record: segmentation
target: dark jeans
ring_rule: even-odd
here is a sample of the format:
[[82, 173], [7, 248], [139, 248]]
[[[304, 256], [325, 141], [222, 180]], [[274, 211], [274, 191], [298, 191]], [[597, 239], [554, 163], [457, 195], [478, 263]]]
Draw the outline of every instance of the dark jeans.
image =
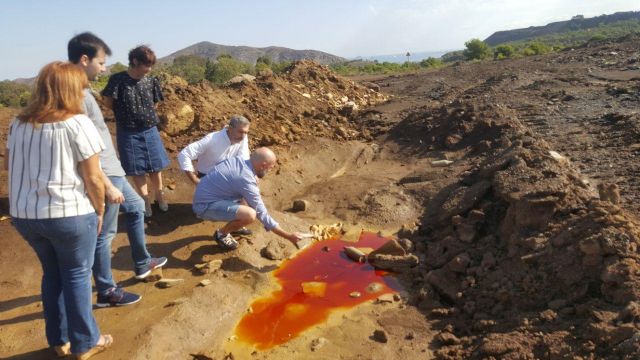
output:
[[97, 217], [95, 213], [85, 215], [63, 218], [38, 220], [13, 218], [13, 223], [18, 231], [35, 251], [41, 263], [43, 272], [41, 294], [42, 298], [47, 340], [50, 346], [55, 346], [70, 342], [72, 353], [82, 353], [97, 345], [100, 334], [92, 310], [91, 276], [97, 237]]

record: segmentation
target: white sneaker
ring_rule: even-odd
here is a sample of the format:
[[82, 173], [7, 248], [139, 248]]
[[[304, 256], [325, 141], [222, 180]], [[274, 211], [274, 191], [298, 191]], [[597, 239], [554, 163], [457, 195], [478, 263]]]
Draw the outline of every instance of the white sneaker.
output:
[[158, 206], [161, 212], [167, 212], [169, 209], [168, 203], [166, 202], [158, 202]]

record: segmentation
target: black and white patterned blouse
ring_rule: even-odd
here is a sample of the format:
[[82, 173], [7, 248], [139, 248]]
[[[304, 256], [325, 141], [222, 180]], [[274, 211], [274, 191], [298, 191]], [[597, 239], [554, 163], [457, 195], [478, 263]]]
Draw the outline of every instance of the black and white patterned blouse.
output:
[[154, 107], [155, 103], [164, 100], [158, 78], [146, 76], [139, 80], [133, 78], [125, 71], [115, 74], [110, 77], [108, 83], [101, 94], [113, 98], [113, 109], [117, 125], [129, 129], [143, 129], [158, 125], [159, 119]]

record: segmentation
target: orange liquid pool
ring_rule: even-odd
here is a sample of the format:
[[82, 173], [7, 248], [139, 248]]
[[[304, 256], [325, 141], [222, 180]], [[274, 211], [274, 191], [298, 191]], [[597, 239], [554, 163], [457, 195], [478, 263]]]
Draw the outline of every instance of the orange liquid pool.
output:
[[[397, 281], [386, 272], [376, 270], [370, 265], [352, 261], [342, 252], [345, 246], [376, 249], [389, 240], [374, 233], [362, 232], [358, 243], [346, 242], [338, 239], [317, 242], [301, 252], [294, 258], [285, 262], [274, 274], [282, 288], [267, 297], [256, 300], [251, 304], [252, 312], [244, 316], [236, 327], [236, 334], [239, 340], [252, 344], [258, 349], [264, 350], [289, 341], [308, 328], [325, 321], [333, 310], [349, 308], [374, 299], [383, 294], [396, 292], [400, 289]], [[369, 293], [366, 288], [372, 283], [380, 283], [379, 292]], [[349, 295], [354, 292], [358, 292], [362, 295], [356, 298]], [[329, 251], [322, 250], [329, 246]]]

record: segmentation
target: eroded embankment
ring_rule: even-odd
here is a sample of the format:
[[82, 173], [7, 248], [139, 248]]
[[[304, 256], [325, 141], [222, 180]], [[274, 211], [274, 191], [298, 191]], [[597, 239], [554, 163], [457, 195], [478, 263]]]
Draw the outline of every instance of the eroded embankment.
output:
[[615, 358], [634, 359], [640, 357], [640, 307], [637, 301], [640, 295], [640, 271], [638, 249], [640, 232], [635, 219], [608, 200], [616, 194], [598, 193], [567, 159], [552, 151], [546, 142], [528, 130], [506, 108], [476, 101], [455, 101], [447, 107], [427, 109], [413, 114], [395, 128], [395, 140], [401, 142], [411, 141], [412, 147], [406, 149], [416, 156], [434, 151], [465, 153], [461, 158], [468, 166], [427, 202], [421, 226], [409, 234], [423, 257], [420, 265], [412, 271], [414, 303], [443, 330], [433, 340], [437, 358], [448, 359], [495, 357], [505, 359]]

